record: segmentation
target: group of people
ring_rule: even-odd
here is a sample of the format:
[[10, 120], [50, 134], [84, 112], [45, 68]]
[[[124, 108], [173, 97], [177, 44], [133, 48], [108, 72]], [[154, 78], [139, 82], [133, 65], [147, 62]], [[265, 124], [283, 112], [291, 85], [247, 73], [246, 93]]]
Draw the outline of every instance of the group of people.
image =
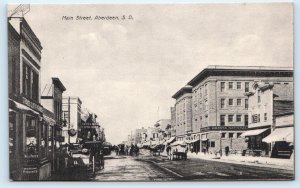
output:
[[133, 145], [133, 143], [131, 146], [120, 144], [121, 145], [117, 145], [113, 146], [114, 152], [115, 150], [116, 155], [123, 155], [134, 156], [138, 156], [139, 154], [139, 147], [137, 145]]

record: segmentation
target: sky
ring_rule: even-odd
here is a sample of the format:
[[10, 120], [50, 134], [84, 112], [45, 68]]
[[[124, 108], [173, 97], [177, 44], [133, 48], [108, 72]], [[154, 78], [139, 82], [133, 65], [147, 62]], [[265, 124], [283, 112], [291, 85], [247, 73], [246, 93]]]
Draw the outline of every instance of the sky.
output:
[[[136, 128], [153, 126], [158, 119], [170, 119], [170, 108], [175, 102], [171, 96], [175, 93], [203, 69], [209, 65], [281, 66], [288, 67], [293, 67], [293, 8], [291, 4], [273, 3], [275, 4], [216, 4], [130, 5], [31, 5], [30, 12], [24, 16], [43, 45], [41, 73], [42, 86], [50, 82], [50, 77], [58, 77], [67, 89], [63, 96], [78, 96], [82, 101], [83, 108], [87, 108], [98, 115], [99, 122], [105, 129], [107, 140], [115, 144], [127, 139], [127, 135]], [[76, 20], [76, 16], [91, 16], [92, 19], [96, 16], [116, 16], [120, 19], [123, 15], [130, 16], [134, 19], [119, 20]], [[63, 16], [74, 16], [73, 20], [63, 20]]]

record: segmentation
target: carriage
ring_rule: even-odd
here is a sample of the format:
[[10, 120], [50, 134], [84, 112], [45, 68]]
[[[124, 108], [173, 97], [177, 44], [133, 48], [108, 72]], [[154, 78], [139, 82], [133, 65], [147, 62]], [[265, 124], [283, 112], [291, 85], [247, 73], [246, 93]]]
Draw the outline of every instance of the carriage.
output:
[[186, 142], [182, 141], [175, 141], [175, 142], [168, 146], [169, 148], [170, 146], [170, 149], [168, 155], [169, 159], [172, 160], [187, 160], [187, 146]]

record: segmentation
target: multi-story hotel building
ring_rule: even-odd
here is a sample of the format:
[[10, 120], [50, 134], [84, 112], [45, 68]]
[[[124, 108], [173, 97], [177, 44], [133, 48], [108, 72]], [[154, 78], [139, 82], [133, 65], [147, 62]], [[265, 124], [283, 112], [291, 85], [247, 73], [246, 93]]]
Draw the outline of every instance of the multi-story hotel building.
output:
[[176, 139], [179, 140], [184, 140], [186, 135], [190, 134], [192, 131], [192, 86], [188, 85], [186, 85], [177, 92], [171, 97], [176, 100], [175, 107], [175, 121], [175, 125], [173, 128], [175, 131]]
[[279, 83], [293, 82], [293, 68], [241, 66], [208, 66], [190, 81], [186, 84], [190, 85], [181, 89], [172, 97], [176, 99], [175, 109], [176, 111], [175, 115], [176, 123], [175, 127], [177, 140], [192, 140], [200, 143], [199, 151], [204, 152], [209, 152], [211, 153], [220, 152], [227, 147], [231, 150], [240, 150], [247, 147], [244, 141], [240, 136], [247, 128], [249, 123], [248, 109], [249, 105], [248, 97], [243, 94], [249, 91], [255, 81], [261, 81]]

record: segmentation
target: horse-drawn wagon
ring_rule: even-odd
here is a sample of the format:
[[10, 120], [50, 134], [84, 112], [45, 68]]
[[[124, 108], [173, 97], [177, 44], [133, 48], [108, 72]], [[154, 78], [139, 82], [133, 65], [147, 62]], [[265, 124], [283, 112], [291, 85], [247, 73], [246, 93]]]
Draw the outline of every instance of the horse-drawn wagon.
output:
[[186, 160], [187, 158], [187, 146], [186, 142], [182, 141], [175, 141], [175, 142], [169, 145], [170, 149], [168, 156], [170, 160]]

